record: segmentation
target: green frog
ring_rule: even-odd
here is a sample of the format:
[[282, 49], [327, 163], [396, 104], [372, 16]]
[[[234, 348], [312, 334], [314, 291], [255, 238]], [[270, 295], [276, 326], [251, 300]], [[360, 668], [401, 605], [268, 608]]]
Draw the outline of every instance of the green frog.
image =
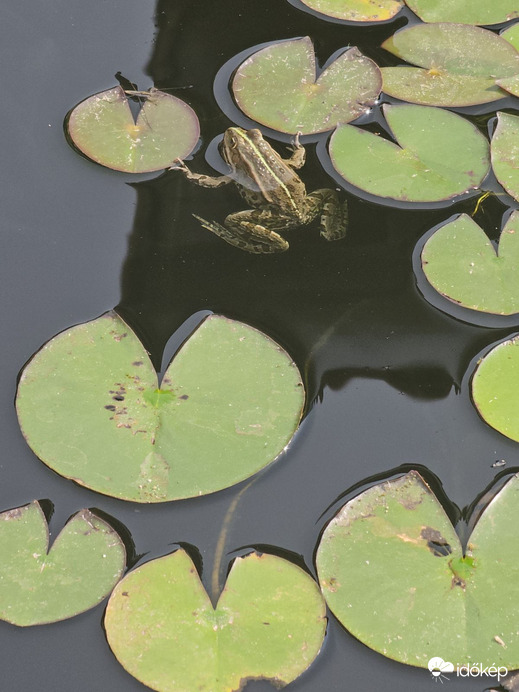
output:
[[295, 137], [290, 158], [284, 159], [265, 140], [258, 129], [245, 130], [238, 127], [230, 127], [224, 134], [219, 150], [222, 157], [232, 170], [229, 175], [214, 177], [194, 173], [179, 159], [174, 168], [181, 170], [187, 178], [204, 187], [216, 188], [234, 181], [244, 200], [253, 208], [228, 215], [222, 224], [204, 219], [194, 214], [203, 227], [211, 231], [232, 245], [252, 253], [271, 253], [285, 251], [290, 246], [279, 232], [310, 224], [320, 215], [321, 236], [330, 241], [345, 237], [347, 221], [346, 203], [341, 204], [337, 192], [331, 189], [320, 189], [308, 194], [304, 184], [295, 171], [305, 164], [306, 151], [299, 141], [299, 134]]

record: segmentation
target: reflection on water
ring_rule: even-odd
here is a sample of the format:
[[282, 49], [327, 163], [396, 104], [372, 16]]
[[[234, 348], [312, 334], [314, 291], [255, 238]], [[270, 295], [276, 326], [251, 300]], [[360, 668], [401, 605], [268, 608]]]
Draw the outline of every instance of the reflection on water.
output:
[[[315, 226], [289, 232], [290, 251], [278, 256], [251, 256], [227, 245], [202, 228], [191, 214], [221, 221], [229, 213], [245, 207], [234, 189], [205, 190], [194, 186], [172, 171], [134, 184], [136, 207], [132, 229], [114, 228], [112, 233], [122, 235], [131, 230], [121, 278], [120, 312], [148, 348], [158, 371], [184, 337], [175, 331], [188, 319], [198, 320], [200, 311], [217, 311], [260, 328], [287, 348], [305, 374], [312, 409], [283, 461], [261, 474], [240, 500], [228, 531], [225, 550], [268, 543], [298, 554], [310, 568], [318, 534], [333, 507], [375, 481], [415, 467], [422, 472], [459, 528], [478, 514], [487, 496], [472, 499], [500, 473], [490, 465], [497, 459], [507, 459], [507, 475], [518, 463], [516, 445], [485, 426], [471, 407], [466, 375], [476, 355], [491, 343], [508, 335], [509, 327], [470, 324], [449, 316], [424, 300], [414, 280], [412, 255], [417, 242], [428, 230], [454, 213], [473, 213], [475, 199], [467, 199], [444, 209], [409, 211], [359, 199], [343, 191], [349, 202], [350, 222], [347, 239], [331, 245], [322, 242]], [[160, 0], [155, 7], [156, 35], [147, 71], [154, 85], [187, 101], [201, 118], [203, 142], [192, 163], [196, 172], [215, 172], [203, 158], [207, 145], [233, 124], [244, 126], [221, 79], [213, 90], [214, 78], [228, 61], [251, 46], [275, 39], [311, 35], [321, 63], [343, 46], [356, 45], [379, 64], [395, 64], [397, 60], [380, 49], [380, 43], [406, 22], [409, 13], [390, 23], [367, 28], [326, 21], [283, 0], [208, 2], [204, 0]], [[204, 562], [205, 585], [213, 572], [215, 547], [228, 509], [244, 484], [202, 499], [136, 509], [72, 485], [34, 462], [34, 474], [46, 497], [61, 493], [68, 501], [57, 503], [58, 511], [69, 512], [83, 501], [115, 516], [131, 530], [136, 544], [130, 564], [150, 550], [150, 556], [170, 552], [172, 543], [184, 540], [199, 547], [197, 566]], [[82, 648], [75, 650], [71, 630], [57, 626], [51, 632], [14, 633], [5, 628], [6, 657], [24, 657], [14, 680], [28, 690], [37, 679], [43, 692], [64, 685], [88, 692], [99, 684], [87, 676], [101, 658], [100, 685], [118, 692], [142, 689], [106, 657], [100, 637], [100, 611], [73, 623]], [[315, 666], [292, 686], [296, 691], [374, 689], [415, 692], [431, 682], [425, 672], [398, 665], [366, 649], [332, 623], [326, 646]], [[307, 144], [307, 163], [300, 173], [309, 190], [337, 186], [319, 163], [315, 144]], [[485, 201], [476, 219], [495, 240], [503, 207], [497, 199]], [[122, 36], [116, 66], [107, 46], [106, 76], [119, 69], [130, 79], [125, 58], [133, 49]], [[56, 683], [49, 660], [65, 651], [84, 676], [56, 664]], [[85, 187], [77, 195], [86, 195], [90, 163], [69, 160]], [[32, 654], [46, 668], [45, 676], [27, 661], [28, 640]], [[98, 200], [91, 199], [90, 225], [98, 219]], [[253, 682], [247, 690], [272, 690], [269, 683]], [[105, 177], [109, 185], [123, 185], [129, 178]], [[152, 23], [138, 30], [151, 43]], [[82, 287], [68, 286], [80, 305]], [[75, 85], [81, 94], [109, 85], [98, 84], [93, 88]], [[18, 492], [22, 494], [29, 479], [21, 473]], [[112, 306], [96, 305], [90, 318]], [[63, 36], [73, 29], [57, 23], [56, 27]], [[76, 81], [88, 79], [84, 70], [73, 74]], [[131, 4], [124, 11], [126, 22], [131, 20]], [[449, 684], [453, 690], [462, 689], [454, 679]], [[285, 144], [273, 142], [281, 153]]]

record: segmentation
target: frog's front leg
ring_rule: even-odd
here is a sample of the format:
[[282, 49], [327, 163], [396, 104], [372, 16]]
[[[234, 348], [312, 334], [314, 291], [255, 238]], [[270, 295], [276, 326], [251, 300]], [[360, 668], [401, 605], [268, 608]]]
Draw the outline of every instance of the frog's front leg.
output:
[[208, 221], [194, 214], [203, 227], [212, 232], [230, 244], [243, 250], [256, 254], [261, 254], [281, 252], [287, 250], [289, 246], [287, 241], [274, 231], [267, 228], [261, 223], [272, 218], [270, 213], [262, 210], [249, 210], [231, 214], [226, 217], [223, 225], [213, 221]]
[[313, 192], [307, 196], [306, 200], [309, 213], [314, 218], [320, 214], [321, 236], [330, 241], [342, 239], [346, 234], [348, 221], [347, 202], [341, 203], [338, 195], [336, 191], [331, 189], [321, 189]]
[[297, 169], [301, 168], [305, 164], [306, 158], [306, 151], [304, 147], [300, 144], [299, 139], [300, 134], [298, 132], [294, 139], [292, 144], [292, 148], [293, 152], [290, 158], [286, 159], [282, 159], [284, 163], [292, 168]]
[[170, 167], [170, 170], [179, 170], [184, 174], [186, 178], [194, 182], [198, 185], [209, 188], [217, 188], [232, 182], [232, 178], [226, 175], [218, 176], [210, 176], [202, 174], [193, 173], [182, 160], [177, 159], [174, 166]]

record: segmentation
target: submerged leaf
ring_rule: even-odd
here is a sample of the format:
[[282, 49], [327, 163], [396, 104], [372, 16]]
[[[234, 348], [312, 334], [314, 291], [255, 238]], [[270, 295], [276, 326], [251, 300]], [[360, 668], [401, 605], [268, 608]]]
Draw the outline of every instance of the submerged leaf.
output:
[[256, 52], [240, 65], [233, 80], [232, 88], [237, 104], [246, 115], [260, 123], [281, 132], [309, 134], [333, 129], [338, 122], [349, 122], [367, 111], [375, 101], [381, 89], [380, 71], [373, 61], [361, 54], [357, 48], [350, 48], [338, 56], [317, 78], [315, 53], [310, 37], [274, 43]]
[[489, 169], [489, 148], [487, 140], [473, 125], [458, 115], [443, 110], [412, 105], [389, 106], [384, 105], [384, 114], [398, 144], [351, 125], [342, 125], [334, 133], [330, 142], [330, 154], [334, 167], [348, 182], [373, 195], [411, 202], [427, 202], [447, 200], [479, 186]]
[[50, 623], [70, 618], [95, 606], [105, 598], [122, 576], [126, 561], [126, 552], [121, 539], [112, 527], [85, 508], [70, 519], [49, 550], [49, 534], [47, 522], [39, 504], [35, 501], [29, 505], [0, 513], [0, 618], [16, 625], [26, 626]]
[[382, 68], [384, 92], [396, 98], [424, 105], [439, 106], [466, 106], [494, 101], [503, 98], [507, 95], [495, 82], [519, 73], [519, 52], [507, 41], [490, 31], [477, 27], [459, 24], [439, 23], [435, 24], [419, 24], [400, 30], [382, 44], [383, 48], [418, 67], [403, 66]]
[[404, 6], [403, 0], [302, 0], [304, 5], [325, 15], [343, 20], [359, 22], [376, 22], [385, 21], [395, 16]]
[[427, 0], [406, 0], [406, 4], [425, 22], [445, 22], [475, 25], [489, 25], [501, 23], [519, 17], [519, 11], [516, 0], [468, 0]]
[[492, 167], [498, 180], [508, 193], [517, 200], [519, 201], [519, 116], [512, 115], [504, 112], [497, 113], [498, 123], [491, 141], [491, 149]]
[[519, 312], [519, 212], [514, 212], [501, 232], [498, 253], [494, 248], [486, 234], [470, 217], [464, 214], [437, 229], [425, 243], [421, 256], [423, 271], [428, 281], [437, 291], [448, 299], [467, 308], [484, 312], [505, 315], [510, 315]]
[[513, 476], [486, 507], [470, 536], [464, 553], [458, 537], [442, 506], [420, 475], [413, 471], [401, 477], [373, 486], [348, 502], [330, 522], [324, 532], [317, 552], [317, 565], [321, 587], [330, 608], [345, 627], [366, 645], [392, 659], [412, 665], [427, 668], [429, 660], [440, 652], [445, 659], [461, 667], [472, 661], [480, 662], [484, 666], [519, 667], [519, 635], [517, 624], [519, 613], [519, 476]]
[[113, 169], [130, 173], [141, 173], [164, 169], [173, 165], [176, 159], [182, 159], [191, 153], [199, 138], [199, 123], [196, 114], [184, 101], [156, 89], [146, 92], [144, 103], [135, 121], [130, 109], [127, 95], [121, 87], [116, 87], [92, 96], [79, 103], [70, 113], [67, 126], [70, 137], [75, 146], [86, 156], [96, 162]]
[[148, 354], [130, 327], [113, 311], [97, 319], [72, 328], [54, 337], [34, 356], [22, 373], [17, 394], [17, 410], [22, 431], [32, 449], [46, 464], [64, 476], [104, 494], [140, 502], [158, 502], [206, 494], [233, 485], [257, 472], [276, 458], [292, 438], [301, 416], [305, 396], [299, 371], [286, 352], [270, 338], [250, 326], [215, 315], [206, 318], [175, 355], [160, 384]]
[[269, 679], [282, 686], [297, 678], [313, 661], [321, 648], [326, 627], [325, 606], [316, 583], [306, 572], [284, 559], [268, 554], [251, 554], [235, 560], [217, 605], [213, 607], [191, 560], [185, 551], [179, 550], [172, 554], [148, 562], [127, 575], [114, 591], [106, 608], [105, 625], [109, 645], [120, 663], [128, 672], [146, 685], [160, 692], [182, 692], [189, 690], [212, 692], [229, 692], [241, 689], [247, 679]]
[[519, 335], [499, 343], [480, 360], [472, 379], [472, 399], [482, 418], [491, 426], [507, 437], [519, 442]]

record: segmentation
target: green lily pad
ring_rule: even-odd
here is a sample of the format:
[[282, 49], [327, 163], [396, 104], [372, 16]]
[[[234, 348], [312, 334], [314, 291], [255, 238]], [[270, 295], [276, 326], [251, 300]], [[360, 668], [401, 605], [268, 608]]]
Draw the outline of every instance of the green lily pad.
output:
[[95, 320], [69, 329], [50, 340], [32, 359], [21, 374], [16, 403], [20, 425], [27, 442], [43, 462], [62, 475], [99, 492], [136, 502], [158, 502], [206, 494], [232, 485], [264, 468], [282, 452], [298, 427], [304, 402], [304, 391], [298, 369], [285, 351], [263, 333], [245, 324], [215, 315], [206, 318], [174, 357], [160, 384], [147, 352], [132, 330], [115, 312], [109, 312]]
[[408, 202], [436, 202], [450, 199], [479, 186], [489, 169], [489, 145], [484, 136], [470, 123], [458, 115], [440, 109], [408, 105], [390, 106], [385, 104], [383, 111], [397, 144], [374, 134], [351, 125], [340, 125], [330, 140], [330, 153], [333, 166], [349, 183], [371, 194]]
[[249, 117], [264, 125], [281, 132], [308, 134], [331, 130], [340, 122], [349, 122], [366, 112], [375, 101], [381, 89], [380, 71], [374, 62], [360, 53], [356, 47], [345, 50], [316, 78], [316, 57], [311, 39], [307, 37], [272, 44], [254, 53], [238, 67], [232, 85], [234, 96], [238, 106]]
[[519, 212], [514, 212], [501, 232], [498, 253], [484, 232], [470, 217], [464, 214], [439, 228], [425, 243], [421, 255], [422, 267], [427, 280], [438, 292], [451, 301], [473, 310], [502, 315], [510, 315], [519, 312]]
[[501, 32], [500, 36], [504, 39], [508, 41], [515, 49], [519, 51], [519, 23], [512, 24], [513, 25]]
[[126, 552], [121, 539], [112, 527], [85, 508], [70, 519], [49, 550], [49, 533], [47, 521], [38, 502], [34, 501], [29, 505], [0, 513], [0, 618], [18, 626], [38, 625], [64, 620], [94, 607], [106, 597], [122, 576], [126, 562]]
[[343, 625], [366, 645], [392, 659], [427, 669], [429, 660], [439, 654], [456, 666], [476, 661], [484, 666], [519, 667], [519, 634], [517, 623], [519, 616], [519, 477], [514, 475], [486, 507], [469, 538], [465, 552], [441, 504], [418, 473], [413, 471], [401, 477], [373, 486], [348, 502], [326, 527], [317, 552], [317, 565], [321, 587], [330, 608]]
[[497, 113], [498, 122], [491, 143], [491, 151], [492, 167], [498, 180], [508, 193], [519, 202], [519, 116], [512, 115], [504, 112]]
[[517, 0], [470, 0], [415, 0], [405, 0], [407, 4], [417, 16], [425, 22], [445, 22], [476, 25], [489, 25], [501, 23], [519, 17], [519, 10], [517, 6]]
[[149, 687], [160, 692], [195, 690], [199, 692], [229, 692], [242, 689], [248, 679], [269, 679], [282, 686], [297, 678], [312, 662], [318, 654], [323, 641], [326, 625], [324, 601], [314, 580], [300, 568], [284, 559], [268, 554], [250, 554], [234, 561], [223, 591], [214, 609], [194, 566], [186, 551], [179, 550], [174, 553], [147, 563], [128, 574], [113, 592], [106, 609], [105, 626], [109, 645], [122, 666], [132, 675]]
[[495, 83], [499, 80], [519, 74], [519, 53], [509, 42], [490, 31], [477, 27], [459, 24], [438, 23], [434, 24], [419, 24], [399, 31], [382, 44], [383, 48], [418, 67], [403, 66], [382, 68], [384, 92], [399, 99], [424, 105], [461, 107], [490, 102], [506, 97], [506, 93]]
[[397, 14], [404, 6], [403, 0], [302, 0], [303, 4], [316, 11], [331, 17], [349, 21], [360, 22], [377, 22], [389, 20]]
[[479, 363], [472, 379], [472, 399], [482, 418], [491, 426], [507, 437], [519, 442], [519, 335], [514, 338], [501, 342], [482, 358]]
[[199, 122], [195, 113], [184, 101], [156, 89], [141, 93], [145, 101], [135, 121], [125, 91], [119, 86], [92, 96], [79, 103], [70, 113], [67, 124], [68, 132], [73, 143], [85, 156], [98, 163], [113, 169], [130, 173], [141, 173], [164, 169], [173, 165], [176, 159], [185, 157], [191, 153], [199, 139]]

